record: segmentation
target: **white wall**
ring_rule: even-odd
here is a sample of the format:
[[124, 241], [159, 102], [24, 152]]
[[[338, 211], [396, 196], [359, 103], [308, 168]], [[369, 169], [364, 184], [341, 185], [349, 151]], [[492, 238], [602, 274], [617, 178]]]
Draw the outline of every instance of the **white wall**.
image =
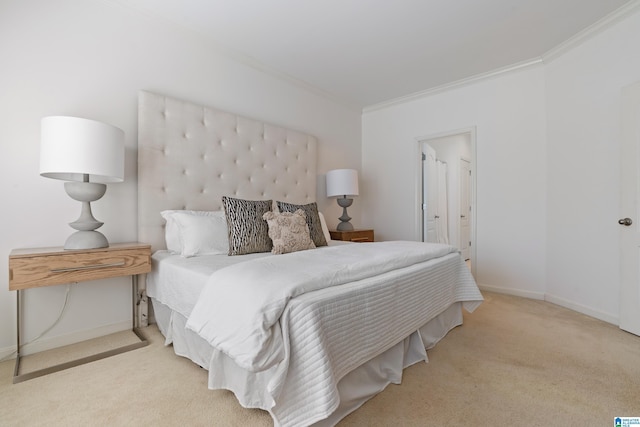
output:
[[512, 72], [429, 96], [365, 113], [363, 121], [363, 175], [376, 197], [367, 199], [363, 220], [376, 228], [376, 235], [384, 239], [411, 238], [415, 235], [413, 216], [415, 181], [412, 171], [413, 146], [416, 137], [477, 125], [477, 280], [484, 288], [525, 296], [540, 297], [612, 323], [618, 324], [619, 296], [619, 219], [620, 159], [620, 94], [623, 87], [640, 80], [640, 12], [635, 12], [566, 51], [547, 56], [544, 65]]
[[547, 289], [548, 299], [614, 323], [618, 324], [620, 283], [619, 264], [619, 231], [618, 218], [626, 216], [620, 212], [620, 112], [621, 89], [628, 84], [640, 81], [640, 11], [550, 62], [545, 66], [547, 121], [548, 125], [547, 172]]
[[367, 112], [363, 115], [363, 179], [374, 196], [367, 199], [363, 209], [363, 222], [375, 228], [377, 238], [384, 240], [397, 239], [417, 239], [416, 217], [419, 213], [415, 202], [418, 180], [417, 143], [426, 136], [449, 133], [476, 126], [476, 175], [477, 207], [476, 278], [480, 285], [527, 296], [540, 297], [544, 294], [546, 225], [546, 164], [544, 101], [544, 70], [541, 65], [405, 103]]
[[[125, 183], [109, 185], [106, 195], [93, 205], [94, 216], [106, 224], [100, 229], [112, 242], [136, 241], [137, 92], [147, 90], [178, 97], [310, 133], [319, 138], [319, 206], [326, 212], [329, 225], [336, 225], [340, 211], [334, 201], [324, 198], [324, 173], [329, 169], [345, 167], [360, 169], [361, 120], [359, 112], [297, 85], [243, 64], [219, 53], [207, 42], [195, 34], [123, 8], [116, 3], [97, 0], [4, 0], [0, 5], [0, 113], [3, 122], [0, 128], [0, 192], [3, 202], [0, 230], [0, 269], [0, 357], [13, 349], [15, 342], [15, 292], [8, 292], [7, 258], [12, 248], [61, 245], [73, 230], [66, 224], [78, 218], [80, 206], [65, 194], [62, 181], [39, 177], [39, 144], [40, 118], [50, 115], [72, 115], [103, 121], [122, 128], [126, 135]], [[131, 317], [129, 279], [116, 279], [74, 285], [69, 306], [61, 322], [49, 335], [56, 344], [127, 327]], [[27, 340], [46, 328], [56, 317], [64, 299], [65, 286], [34, 289], [25, 293], [25, 336]], [[360, 206], [349, 209], [355, 224], [359, 224]]]

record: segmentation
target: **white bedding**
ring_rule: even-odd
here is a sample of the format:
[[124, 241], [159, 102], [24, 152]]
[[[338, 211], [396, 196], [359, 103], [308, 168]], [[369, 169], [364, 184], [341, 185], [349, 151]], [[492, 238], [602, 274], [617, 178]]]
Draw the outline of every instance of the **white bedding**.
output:
[[[223, 352], [211, 347], [201, 359], [201, 364], [209, 370], [209, 387], [213, 389], [228, 389], [233, 391], [243, 406], [261, 408], [270, 411], [276, 425], [306, 425], [327, 418], [341, 405], [340, 380], [377, 356], [397, 348], [400, 354], [404, 354], [410, 342], [414, 354], [409, 362], [399, 362], [404, 367], [418, 360], [426, 360], [423, 342], [428, 342], [420, 335], [424, 325], [460, 301], [470, 312], [480, 303], [482, 297], [464, 262], [456, 252], [444, 256], [393, 270], [368, 278], [303, 294], [291, 299], [285, 307], [277, 327], [282, 333], [284, 355], [283, 360], [266, 370], [254, 372], [242, 368]], [[151, 273], [148, 291], [150, 296], [164, 303], [181, 315], [183, 326], [196, 303], [194, 297], [216, 267], [202, 259], [178, 259], [170, 257]], [[156, 283], [156, 279], [162, 279], [161, 283], [167, 284], [187, 264], [194, 267], [187, 275], [188, 279], [179, 279], [179, 292], [163, 288], [177, 288]], [[235, 262], [239, 257], [217, 256], [215, 263]], [[179, 301], [171, 300], [171, 293], [181, 293]], [[154, 261], [168, 256], [156, 253]], [[444, 328], [445, 333], [458, 322]], [[320, 249], [308, 252], [320, 253]], [[157, 274], [164, 271], [162, 278]]]
[[327, 417], [341, 403], [336, 385], [345, 375], [412, 334], [456, 302], [462, 302], [467, 311], [472, 311], [482, 302], [482, 297], [460, 254], [453, 253], [448, 255], [347, 285], [342, 292], [328, 296], [331, 288], [303, 295], [290, 301], [281, 319], [285, 343], [289, 343], [291, 360], [285, 360], [281, 376], [274, 377], [270, 385], [277, 398], [287, 404], [282, 406], [277, 405], [269, 411], [281, 425], [301, 425]]
[[214, 255], [208, 255], [186, 258], [171, 253], [165, 250], [154, 252], [152, 257], [153, 269], [148, 275], [147, 286], [147, 294], [188, 318], [208, 278], [217, 270], [236, 263], [260, 257], [270, 256], [266, 253], [259, 253], [240, 256]]
[[[269, 253], [257, 253], [238, 256], [216, 255], [203, 255], [195, 257], [183, 257], [165, 250], [159, 250], [152, 255], [153, 269], [147, 276], [147, 295], [151, 297], [188, 318], [202, 290], [210, 276], [216, 271], [228, 266], [258, 258], [274, 256]], [[351, 245], [352, 243], [332, 240], [328, 242], [329, 247]], [[321, 247], [316, 250], [324, 249], [328, 247]]]
[[187, 328], [197, 333], [213, 346], [228, 355], [241, 367], [251, 371], [262, 371], [282, 361], [286, 354], [278, 322], [289, 300], [306, 293], [368, 278], [449, 254], [457, 251], [453, 246], [407, 241], [392, 241], [370, 244], [351, 245], [297, 252], [280, 256], [257, 258], [220, 269], [210, 276], [187, 322]]

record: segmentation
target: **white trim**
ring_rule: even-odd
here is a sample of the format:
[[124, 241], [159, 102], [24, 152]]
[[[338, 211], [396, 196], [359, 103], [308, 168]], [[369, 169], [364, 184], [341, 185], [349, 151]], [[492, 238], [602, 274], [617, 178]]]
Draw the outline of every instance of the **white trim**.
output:
[[619, 322], [619, 318], [617, 316], [599, 311], [586, 306], [569, 301], [563, 298], [548, 294], [545, 294], [545, 301], [561, 306], [566, 308], [586, 315], [603, 321], [614, 325], [618, 326]]
[[[50, 338], [44, 338], [32, 343], [23, 345], [21, 356], [32, 354], [80, 342], [131, 329], [132, 325], [131, 320], [125, 321], [90, 329], [73, 332], [68, 334], [55, 336]], [[16, 345], [0, 349], [0, 360], [12, 355], [13, 360], [15, 356]]]
[[466, 78], [422, 91], [374, 104], [363, 108], [363, 113], [366, 113], [382, 109], [420, 99], [457, 88], [469, 85], [498, 76], [512, 72], [541, 65], [544, 63], [541, 58], [535, 58], [521, 62]]
[[170, 24], [181, 31], [195, 35], [207, 42], [221, 54], [233, 60], [299, 87], [355, 111], [366, 113], [415, 100], [471, 84], [507, 73], [549, 62], [593, 36], [610, 27], [640, 9], [640, 0], [633, 0], [598, 21], [540, 56], [483, 73], [465, 78], [428, 89], [367, 106], [362, 108], [347, 100], [298, 78], [292, 76], [265, 64], [243, 53], [226, 47], [217, 41], [174, 20], [170, 20], [154, 12], [116, 0], [103, 0], [125, 9], [166, 24]]
[[15, 359], [15, 346], [11, 346], [13, 347], [7, 347], [0, 349], [0, 362], [3, 362], [7, 360], [14, 359]]
[[548, 293], [535, 292], [519, 289], [506, 288], [483, 284], [478, 284], [479, 290], [495, 293], [509, 295], [531, 299], [545, 301], [585, 315], [596, 319], [618, 326], [619, 320], [617, 316], [599, 311], [586, 306], [569, 301], [563, 298], [548, 294]]
[[367, 113], [431, 96], [443, 92], [469, 85], [488, 79], [512, 72], [544, 64], [551, 61], [590, 38], [598, 34], [640, 10], [640, 0], [633, 0], [631, 1], [565, 41], [541, 55], [540, 57], [534, 58], [466, 78], [400, 97], [392, 99], [364, 107], [362, 113]]
[[561, 56], [565, 53], [604, 31], [621, 21], [632, 15], [640, 9], [640, 0], [633, 0], [619, 8], [568, 39], [560, 44], [551, 49], [542, 55], [542, 59], [544, 63], [550, 62]]
[[545, 295], [544, 293], [528, 291], [527, 290], [508, 288], [498, 287], [490, 285], [484, 284], [478, 284], [479, 289], [482, 291], [492, 292], [502, 294], [520, 297], [536, 300], [545, 300]]

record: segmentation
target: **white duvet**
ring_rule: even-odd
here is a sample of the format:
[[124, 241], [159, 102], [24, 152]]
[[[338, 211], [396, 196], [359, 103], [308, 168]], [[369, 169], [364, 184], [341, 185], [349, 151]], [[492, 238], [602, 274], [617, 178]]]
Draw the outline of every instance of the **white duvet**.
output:
[[221, 269], [211, 275], [190, 315], [186, 326], [233, 360], [238, 366], [253, 372], [264, 371], [285, 359], [285, 347], [279, 322], [280, 317], [290, 299], [305, 293], [364, 279], [440, 257], [457, 251], [453, 246], [404, 241], [396, 241], [331, 247], [277, 256], [254, 259]]

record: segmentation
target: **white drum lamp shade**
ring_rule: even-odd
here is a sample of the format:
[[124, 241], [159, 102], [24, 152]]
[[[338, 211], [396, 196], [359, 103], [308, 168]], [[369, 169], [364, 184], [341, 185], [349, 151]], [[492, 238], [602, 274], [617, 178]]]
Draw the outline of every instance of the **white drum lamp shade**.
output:
[[353, 230], [353, 225], [349, 222], [351, 218], [347, 213], [347, 207], [351, 206], [353, 199], [347, 196], [358, 196], [359, 192], [357, 171], [352, 169], [338, 169], [327, 172], [326, 177], [326, 185], [327, 197], [338, 197], [337, 202], [343, 209], [342, 215], [339, 219], [341, 221], [337, 227], [338, 231], [346, 231]]
[[84, 175], [88, 175], [91, 182], [109, 183], [114, 182], [122, 182], [124, 178], [124, 132], [119, 128], [100, 122], [81, 118], [60, 116], [43, 117], [41, 126], [40, 176], [68, 181], [84, 181]]
[[104, 224], [94, 219], [91, 211], [90, 202], [100, 199], [106, 191], [106, 183], [122, 182], [124, 178], [124, 132], [119, 128], [97, 121], [74, 117], [54, 116], [42, 118], [41, 126], [40, 176], [68, 181], [65, 185], [65, 189], [71, 198], [82, 202], [82, 211], [79, 219], [69, 225], [78, 232], [71, 235], [65, 244], [65, 249], [88, 249], [108, 246], [108, 241], [103, 235], [95, 230]]
[[327, 172], [326, 179], [327, 197], [344, 196], [359, 196], [358, 177], [357, 171], [352, 169], [338, 169]]

